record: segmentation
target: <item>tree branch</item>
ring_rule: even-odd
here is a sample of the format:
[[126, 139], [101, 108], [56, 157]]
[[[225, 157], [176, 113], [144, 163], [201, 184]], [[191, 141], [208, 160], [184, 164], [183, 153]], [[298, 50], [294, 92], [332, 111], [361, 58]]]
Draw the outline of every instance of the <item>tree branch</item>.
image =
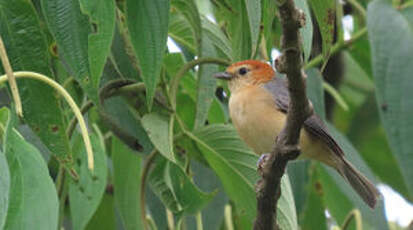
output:
[[296, 8], [293, 0], [278, 0], [279, 17], [281, 22], [283, 33], [281, 46], [282, 50], [282, 55], [276, 60], [275, 65], [279, 72], [285, 73], [288, 79], [288, 88], [291, 100], [289, 106], [286, 123], [276, 140], [275, 146], [272, 152], [263, 163], [259, 169], [262, 179], [256, 184], [257, 200], [257, 217], [254, 224], [254, 230], [261, 230], [280, 229], [276, 222], [276, 209], [279, 198], [281, 194], [280, 183], [288, 161], [297, 158], [300, 152], [298, 144], [301, 127], [306, 119], [312, 114], [312, 108], [306, 96], [305, 75], [302, 69], [303, 65], [302, 54], [302, 42], [299, 30], [305, 23], [305, 17], [303, 12]]

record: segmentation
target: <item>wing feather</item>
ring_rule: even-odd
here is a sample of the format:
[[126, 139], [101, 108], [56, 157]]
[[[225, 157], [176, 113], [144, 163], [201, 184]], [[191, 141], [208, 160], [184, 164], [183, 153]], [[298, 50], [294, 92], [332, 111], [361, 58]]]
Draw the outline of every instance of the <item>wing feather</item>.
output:
[[[323, 121], [315, 114], [311, 115], [304, 123], [304, 127], [306, 131], [318, 138], [322, 141], [335, 153], [340, 156], [344, 156], [344, 152], [334, 139], [329, 133], [327, 128]], [[275, 78], [264, 85], [264, 88], [268, 90], [272, 95], [276, 104], [277, 108], [282, 112], [287, 113], [289, 105], [290, 100], [288, 88], [287, 86], [288, 84], [286, 79], [279, 78]]]

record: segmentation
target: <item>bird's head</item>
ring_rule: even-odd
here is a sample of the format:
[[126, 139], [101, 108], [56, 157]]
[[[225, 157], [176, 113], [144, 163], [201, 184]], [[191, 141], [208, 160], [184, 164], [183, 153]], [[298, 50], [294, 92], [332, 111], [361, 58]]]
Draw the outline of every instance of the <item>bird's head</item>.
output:
[[272, 80], [275, 75], [275, 72], [272, 67], [268, 64], [264, 62], [255, 60], [248, 60], [237, 62], [231, 65], [227, 68], [225, 72], [221, 72], [214, 75], [216, 78], [225, 80], [229, 81], [229, 89], [233, 92], [240, 88], [245, 86], [262, 84]]

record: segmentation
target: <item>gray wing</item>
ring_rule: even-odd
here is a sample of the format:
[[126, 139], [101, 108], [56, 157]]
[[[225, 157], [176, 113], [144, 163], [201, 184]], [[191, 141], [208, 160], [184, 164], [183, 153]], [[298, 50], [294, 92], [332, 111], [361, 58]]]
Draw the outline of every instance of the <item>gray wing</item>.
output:
[[[315, 114], [311, 115], [304, 123], [304, 127], [308, 132], [317, 137], [325, 143], [334, 152], [340, 156], [344, 155], [343, 151], [334, 139], [329, 133], [327, 128], [323, 121]], [[272, 95], [279, 110], [285, 113], [287, 113], [290, 100], [289, 92], [287, 87], [288, 83], [286, 79], [275, 78], [264, 85], [264, 88], [268, 90]]]

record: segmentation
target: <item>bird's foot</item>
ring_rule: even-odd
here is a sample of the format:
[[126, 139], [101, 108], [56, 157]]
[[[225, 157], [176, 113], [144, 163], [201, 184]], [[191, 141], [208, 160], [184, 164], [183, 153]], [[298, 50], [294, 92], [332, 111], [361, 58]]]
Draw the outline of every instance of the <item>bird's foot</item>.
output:
[[260, 174], [262, 174], [263, 170], [264, 167], [266, 163], [270, 156], [270, 154], [262, 154], [258, 160], [257, 163], [257, 169]]

